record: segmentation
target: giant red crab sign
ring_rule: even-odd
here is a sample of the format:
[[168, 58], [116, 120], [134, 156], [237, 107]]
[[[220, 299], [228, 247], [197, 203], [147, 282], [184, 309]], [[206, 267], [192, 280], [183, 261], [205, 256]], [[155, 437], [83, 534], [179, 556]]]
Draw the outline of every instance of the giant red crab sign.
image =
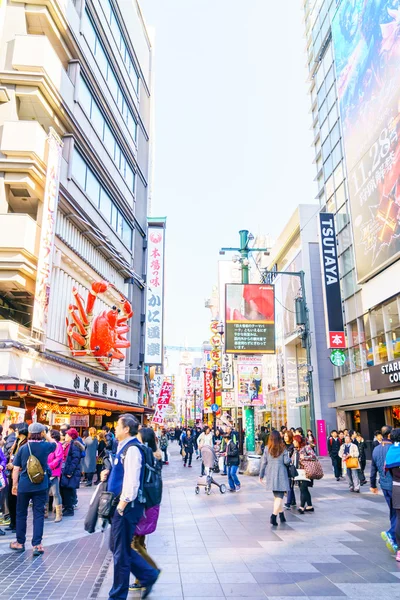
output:
[[[66, 317], [66, 322], [69, 348], [73, 356], [93, 356], [107, 371], [110, 367], [113, 359], [124, 360], [125, 356], [119, 349], [130, 347], [130, 343], [124, 336], [130, 330], [126, 322], [133, 316], [131, 304], [125, 297], [121, 296], [119, 309], [115, 305], [109, 310], [105, 310], [97, 316], [93, 316], [93, 308], [98, 294], [105, 293], [109, 287], [115, 287], [106, 281], [99, 281], [93, 283], [89, 292], [85, 308], [83, 299], [76, 288], [72, 289], [76, 304], [69, 304], [69, 312], [72, 319], [71, 323]], [[74, 346], [74, 342], [79, 345], [79, 349]]]

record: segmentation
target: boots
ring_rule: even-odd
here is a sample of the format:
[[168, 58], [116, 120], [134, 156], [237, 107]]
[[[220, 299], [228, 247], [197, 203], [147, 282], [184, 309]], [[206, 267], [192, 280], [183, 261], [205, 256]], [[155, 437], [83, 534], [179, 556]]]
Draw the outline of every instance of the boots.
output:
[[272, 526], [277, 527], [278, 525], [277, 520], [277, 516], [273, 514], [272, 514], [270, 518], [270, 522]]
[[59, 505], [55, 507], [56, 515], [56, 517], [54, 521], [56, 523], [60, 522], [62, 519], [62, 505]]
[[285, 523], [286, 521], [286, 520], [285, 516], [283, 512], [280, 512], [279, 514], [279, 518], [281, 523]]
[[44, 514], [44, 518], [47, 519], [49, 514], [49, 507], [48, 503], [46, 503], [45, 508]]

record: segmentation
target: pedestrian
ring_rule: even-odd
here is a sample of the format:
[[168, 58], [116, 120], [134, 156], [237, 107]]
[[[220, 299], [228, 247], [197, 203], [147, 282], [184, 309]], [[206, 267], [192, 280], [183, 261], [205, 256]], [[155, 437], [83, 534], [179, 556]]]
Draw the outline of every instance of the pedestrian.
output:
[[366, 454], [365, 449], [366, 445], [364, 439], [360, 433], [356, 433], [356, 441], [358, 446], [359, 452], [359, 459], [360, 467], [359, 471], [360, 485], [365, 485], [367, 482], [365, 475], [366, 459]]
[[268, 445], [264, 452], [261, 462], [260, 475], [261, 484], [266, 474], [266, 487], [267, 491], [272, 491], [274, 498], [274, 503], [273, 512], [270, 518], [271, 525], [275, 527], [278, 525], [277, 520], [278, 514], [281, 524], [286, 521], [283, 509], [283, 498], [289, 487], [288, 469], [287, 468], [290, 463], [290, 459], [288, 451], [282, 438], [278, 431], [273, 431], [269, 438]]
[[83, 458], [83, 462], [82, 469], [86, 477], [87, 482], [85, 487], [91, 487], [93, 482], [93, 477], [96, 472], [97, 455], [98, 445], [97, 432], [94, 427], [90, 427], [88, 434], [84, 441], [85, 447], [85, 457]]
[[[5, 502], [5, 496], [7, 492], [7, 485], [6, 470], [7, 460], [5, 455], [2, 449], [0, 447], [0, 506], [3, 506]], [[0, 528], [0, 536], [6, 535], [6, 532]]]
[[[292, 460], [296, 469], [305, 471], [305, 462], [308, 460], [315, 460], [316, 458], [314, 451], [306, 442], [305, 438], [299, 435], [295, 435], [293, 439], [294, 449]], [[312, 499], [310, 489], [313, 485], [313, 481], [307, 478], [306, 476], [302, 477], [296, 478], [298, 482], [300, 490], [300, 506], [297, 511], [301, 514], [314, 512], [314, 508], [312, 504]]]
[[103, 426], [102, 429], [104, 431], [105, 435], [106, 448], [108, 452], [112, 453], [115, 449], [115, 438], [109, 426]]
[[[56, 430], [51, 430], [50, 435], [52, 439], [56, 444], [56, 449], [48, 456], [48, 465], [51, 472], [49, 486], [49, 496], [53, 496], [56, 515], [54, 522], [59, 523], [62, 519], [62, 502], [60, 490], [60, 480], [62, 471], [63, 453], [63, 447], [60, 441], [61, 437], [60, 432]], [[48, 512], [48, 504], [45, 513], [45, 519]]]
[[344, 441], [345, 435], [343, 430], [339, 430], [338, 435], [338, 437], [340, 441], [341, 445], [345, 442]]
[[9, 518], [10, 521], [8, 527], [6, 527], [6, 531], [16, 532], [16, 514], [17, 500], [16, 496], [12, 494], [12, 479], [13, 461], [19, 449], [27, 443], [28, 433], [28, 424], [24, 422], [17, 425], [15, 432], [16, 436], [14, 443], [8, 455], [8, 462], [6, 467], [8, 475], [7, 498]]
[[[390, 437], [392, 444], [386, 446], [388, 449], [386, 455], [387, 465], [389, 468], [389, 472], [392, 478], [392, 508], [395, 513], [395, 539], [393, 540], [393, 544], [387, 542], [387, 547], [392, 551], [396, 552], [396, 561], [400, 563], [400, 479], [400, 428], [391, 430]], [[382, 444], [385, 442], [383, 437]]]
[[332, 430], [328, 439], [328, 452], [331, 459], [335, 478], [339, 482], [342, 475], [342, 466], [341, 459], [339, 455], [339, 451], [341, 446], [341, 441], [338, 434], [337, 430]]
[[315, 451], [316, 449], [317, 443], [316, 445], [316, 440], [311, 430], [307, 430], [307, 442], [310, 447]]
[[81, 474], [80, 465], [83, 445], [78, 440], [78, 433], [76, 429], [70, 427], [65, 434], [65, 441], [63, 445], [63, 458], [61, 480], [60, 479], [61, 489], [61, 494], [64, 508], [63, 513], [64, 517], [74, 516], [74, 510], [76, 498], [76, 491], [80, 485], [80, 478]]
[[359, 467], [359, 459], [358, 461], [359, 453], [358, 446], [352, 442], [349, 434], [345, 438], [345, 443], [341, 447], [338, 454], [346, 466], [346, 471], [350, 492], [360, 493], [360, 482], [358, 473]]
[[373, 450], [382, 443], [382, 442], [384, 438], [383, 438], [381, 430], [377, 430], [374, 434], [374, 437], [372, 445]]
[[189, 428], [186, 432], [186, 436], [183, 440], [183, 448], [185, 452], [184, 461], [184, 462], [183, 466], [186, 467], [188, 461], [188, 467], [191, 468], [192, 466], [192, 460], [194, 449], [194, 439], [192, 435], [192, 433], [190, 429]]
[[378, 494], [377, 481], [377, 475], [379, 472], [379, 483], [386, 502], [389, 509], [390, 528], [386, 531], [381, 532], [381, 537], [386, 544], [387, 548], [393, 553], [395, 552], [396, 538], [396, 512], [393, 505], [393, 480], [391, 472], [386, 470], [385, 466], [387, 453], [392, 445], [392, 428], [389, 426], [384, 426], [379, 433], [381, 440], [373, 449], [371, 465], [370, 480], [370, 491], [375, 494]]
[[[198, 447], [200, 452], [200, 457], [202, 448], [204, 445], [208, 446], [213, 447], [213, 435], [209, 426], [206, 425], [203, 430], [203, 431], [199, 436], [197, 440]], [[201, 476], [203, 476], [205, 472], [204, 464], [202, 460], [201, 467]]]
[[219, 428], [217, 428], [215, 432], [215, 434], [213, 434], [213, 443], [214, 447], [216, 446], [219, 447], [214, 449], [218, 452], [223, 438], [222, 434]]
[[225, 435], [226, 447], [226, 462], [228, 481], [230, 492], [239, 492], [241, 488], [241, 485], [239, 480], [237, 474], [239, 468], [240, 460], [239, 447], [235, 436], [234, 436], [231, 431]]
[[9, 456], [12, 448], [17, 438], [17, 436], [18, 424], [11, 423], [9, 427], [9, 431], [8, 435], [4, 438], [4, 442], [3, 451], [7, 459], [8, 459]]
[[[285, 504], [285, 508], [289, 510], [293, 507], [296, 507], [296, 500], [294, 488], [294, 481], [292, 477], [289, 477], [289, 486], [287, 492], [287, 500]], [[290, 430], [286, 430], [283, 437], [286, 449], [287, 449], [290, 458], [291, 460], [294, 452], [293, 436], [293, 432]]]
[[259, 439], [261, 442], [261, 450], [263, 453], [268, 442], [268, 434], [265, 426], [261, 426], [260, 435], [259, 434]]
[[94, 485], [98, 485], [100, 482], [100, 474], [103, 468], [104, 462], [105, 457], [106, 458], [107, 454], [105, 438], [105, 434], [103, 430], [97, 432], [98, 446], [97, 450], [96, 469], [97, 479]]
[[165, 429], [162, 429], [162, 434], [160, 438], [160, 449], [162, 453], [163, 460], [163, 464], [169, 465], [168, 458], [168, 440], [167, 433]]
[[[131, 547], [143, 557], [150, 566], [159, 571], [157, 564], [148, 553], [146, 543], [146, 537], [155, 531], [157, 526], [160, 509], [160, 504], [148, 509], [146, 509], [143, 516], [136, 527], [135, 533]], [[145, 444], [152, 450], [155, 461], [155, 465], [161, 472], [163, 463], [162, 458], [162, 452], [157, 447], [157, 442], [153, 429], [149, 428], [141, 428], [138, 434], [138, 439], [141, 443]], [[129, 591], [134, 591], [143, 587], [138, 578], [135, 583], [129, 587]]]
[[10, 543], [10, 548], [18, 553], [25, 552], [25, 547], [28, 509], [30, 501], [32, 501], [33, 511], [33, 535], [32, 539], [33, 555], [35, 556], [45, 553], [42, 543], [44, 524], [45, 505], [47, 501], [49, 483], [48, 470], [48, 457], [56, 448], [56, 444], [46, 430], [45, 426], [40, 423], [32, 423], [28, 428], [28, 439], [26, 444], [20, 447], [13, 461], [12, 480], [12, 493], [17, 496], [16, 519], [16, 541]]
[[141, 478], [144, 468], [140, 446], [140, 442], [137, 438], [139, 427], [139, 422], [132, 414], [124, 414], [119, 417], [116, 428], [116, 437], [119, 442], [111, 471], [103, 470], [101, 476], [103, 481], [108, 480], [107, 490], [113, 493], [118, 502], [111, 523], [110, 548], [113, 554], [114, 569], [113, 574], [113, 585], [109, 593], [109, 600], [126, 600], [128, 595], [130, 571], [140, 581], [144, 589], [141, 596], [143, 600], [150, 594], [153, 587], [158, 578], [160, 571], [150, 566], [146, 560], [137, 552], [131, 549], [131, 545], [137, 526], [144, 513], [144, 506], [138, 499]]

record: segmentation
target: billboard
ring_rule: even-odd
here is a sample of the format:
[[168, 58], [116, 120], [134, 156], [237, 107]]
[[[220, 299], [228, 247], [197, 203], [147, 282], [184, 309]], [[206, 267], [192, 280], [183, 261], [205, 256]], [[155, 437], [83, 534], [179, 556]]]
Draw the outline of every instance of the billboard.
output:
[[246, 354], [271, 354], [275, 352], [275, 326], [274, 287], [270, 285], [258, 284], [226, 284], [225, 323], [225, 353]]
[[250, 357], [239, 357], [237, 364], [238, 388], [237, 392], [238, 396], [238, 406], [259, 406], [264, 404], [263, 385], [263, 378], [262, 361], [261, 357], [254, 356]]
[[162, 365], [163, 361], [163, 330], [164, 308], [164, 264], [165, 242], [165, 229], [164, 225], [149, 225], [148, 230], [147, 269], [146, 317], [145, 346], [145, 353], [144, 362], [149, 365]]
[[399, 140], [400, 106], [400, 61], [399, 10], [394, 8], [393, 0], [343, 0], [332, 23], [337, 85], [348, 174], [348, 180], [358, 282], [366, 281], [399, 257], [400, 251], [400, 146]]
[[320, 244], [322, 260], [323, 285], [326, 308], [328, 340], [328, 348], [345, 348], [346, 344], [344, 330], [343, 316], [338, 263], [338, 251], [334, 219], [333, 213], [319, 213], [320, 231]]

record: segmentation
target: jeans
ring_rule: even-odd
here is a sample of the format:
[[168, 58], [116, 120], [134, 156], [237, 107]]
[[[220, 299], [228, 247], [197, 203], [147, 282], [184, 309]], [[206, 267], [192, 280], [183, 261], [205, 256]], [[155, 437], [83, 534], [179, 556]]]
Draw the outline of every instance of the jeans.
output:
[[289, 488], [287, 494], [287, 498], [286, 505], [289, 506], [295, 506], [296, 504], [296, 500], [293, 482], [293, 480], [290, 480], [289, 484]]
[[191, 466], [192, 461], [193, 453], [186, 452], [184, 460], [184, 465], [188, 464], [187, 463], [188, 460], [189, 462], [189, 466]]
[[16, 525], [16, 514], [17, 500], [17, 496], [16, 496], [11, 493], [12, 489], [12, 480], [13, 479], [9, 478], [9, 484], [7, 488], [8, 498], [7, 496], [8, 504], [8, 508], [10, 519], [10, 526], [13, 526], [14, 529]]
[[60, 491], [60, 478], [58, 477], [52, 477], [50, 480], [49, 494], [53, 496], [54, 498], [54, 506], [58, 506], [62, 504], [62, 501]]
[[163, 457], [163, 462], [168, 462], [168, 457], [167, 448], [163, 448], [165, 449], [161, 449], [161, 450]]
[[360, 488], [360, 482], [358, 473], [358, 469], [347, 469], [346, 474], [348, 480], [349, 486], [350, 489], [359, 490]]
[[240, 482], [237, 476], [237, 472], [239, 468], [239, 465], [229, 465], [227, 466], [228, 478], [229, 488], [233, 490], [237, 488], [235, 487], [240, 487]]
[[16, 536], [18, 543], [25, 545], [26, 537], [27, 519], [29, 502], [32, 498], [33, 508], [33, 529], [32, 546], [37, 546], [41, 544], [43, 535], [44, 523], [45, 506], [47, 499], [47, 489], [36, 492], [18, 492], [17, 498], [16, 517]]
[[94, 477], [95, 472], [90, 472], [92, 473], [85, 473], [84, 475], [86, 476], [86, 480], [88, 484], [92, 484], [93, 480], [93, 475]]
[[388, 532], [391, 536], [393, 540], [396, 538], [396, 512], [394, 508], [393, 509], [392, 498], [392, 490], [387, 490], [383, 489], [382, 491], [389, 509], [390, 517], [390, 528]]
[[312, 502], [311, 495], [309, 489], [309, 482], [307, 481], [302, 480], [301, 482], [300, 480], [300, 504], [301, 508], [305, 508], [307, 504], [308, 507], [312, 507]]
[[337, 454], [336, 456], [332, 455], [331, 457], [332, 465], [334, 470], [334, 474], [335, 478], [340, 478], [342, 475], [342, 468], [341, 459]]
[[126, 600], [128, 595], [130, 571], [137, 578], [144, 587], [151, 585], [158, 578], [158, 571], [151, 567], [145, 559], [137, 552], [130, 547], [132, 543], [136, 526], [143, 514], [143, 506], [134, 502], [133, 508], [131, 503], [125, 509], [122, 516], [115, 510], [111, 525], [110, 549], [113, 553], [114, 570], [113, 577], [113, 585], [109, 593], [109, 600]]
[[61, 487], [61, 493], [63, 501], [64, 509], [68, 511], [74, 512], [75, 496], [76, 490], [71, 488], [63, 487]]

